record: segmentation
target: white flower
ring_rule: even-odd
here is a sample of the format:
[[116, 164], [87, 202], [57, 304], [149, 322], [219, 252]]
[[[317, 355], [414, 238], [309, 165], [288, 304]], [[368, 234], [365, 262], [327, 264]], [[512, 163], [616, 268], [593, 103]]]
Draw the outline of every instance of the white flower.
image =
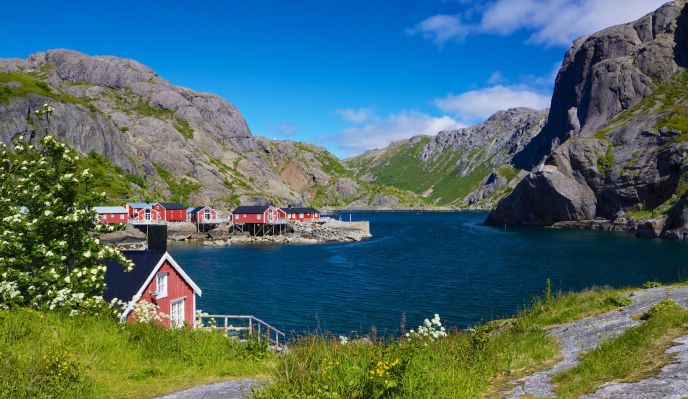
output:
[[89, 258], [93, 255], [92, 254], [90, 250], [86, 250], [88, 251], [84, 252], [84, 256], [85, 258]]

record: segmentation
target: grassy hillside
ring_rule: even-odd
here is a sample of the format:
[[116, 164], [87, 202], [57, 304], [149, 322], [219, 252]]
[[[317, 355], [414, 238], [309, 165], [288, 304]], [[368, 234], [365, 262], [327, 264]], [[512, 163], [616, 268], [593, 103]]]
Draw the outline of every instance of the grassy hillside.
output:
[[241, 377], [260, 377], [267, 373], [273, 360], [266, 348], [259, 346], [248, 347], [236, 341], [226, 339], [221, 333], [209, 333], [190, 330], [165, 330], [149, 325], [138, 324], [122, 325], [110, 319], [90, 317], [70, 317], [57, 313], [43, 313], [22, 309], [0, 312], [0, 398], [148, 398], [197, 384]]
[[478, 188], [480, 184], [492, 171], [488, 163], [478, 160], [478, 166], [463, 176], [456, 166], [463, 160], [467, 161], [481, 158], [479, 151], [469, 152], [453, 149], [446, 150], [439, 156], [434, 158], [427, 162], [422, 162], [419, 157], [423, 149], [433, 138], [424, 136], [416, 143], [406, 142], [395, 144], [386, 149], [366, 154], [346, 160], [346, 165], [355, 170], [358, 177], [368, 178], [379, 184], [392, 186], [403, 190], [407, 190], [426, 197], [430, 203], [438, 205], [460, 205], [462, 200], [470, 193]]

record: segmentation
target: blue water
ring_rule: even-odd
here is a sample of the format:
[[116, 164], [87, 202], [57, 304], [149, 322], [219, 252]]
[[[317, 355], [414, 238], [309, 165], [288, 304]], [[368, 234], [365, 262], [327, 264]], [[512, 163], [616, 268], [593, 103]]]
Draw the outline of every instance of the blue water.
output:
[[358, 243], [268, 246], [235, 246], [223, 248], [175, 247], [170, 250], [174, 257], [204, 291], [197, 306], [207, 312], [229, 314], [252, 314], [287, 332], [326, 331], [337, 333], [369, 331], [372, 325], [391, 334], [398, 331], [402, 314], [406, 312], [409, 328], [417, 325], [437, 312], [452, 325], [460, 327], [511, 315], [535, 296], [543, 293], [546, 279], [550, 278], [555, 289], [576, 290], [597, 285], [636, 286], [650, 280], [670, 282], [688, 273], [688, 243], [639, 239], [621, 234], [587, 231], [541, 229], [502, 229], [482, 225], [485, 213], [426, 213], [353, 213], [353, 220], [369, 220], [374, 238]]

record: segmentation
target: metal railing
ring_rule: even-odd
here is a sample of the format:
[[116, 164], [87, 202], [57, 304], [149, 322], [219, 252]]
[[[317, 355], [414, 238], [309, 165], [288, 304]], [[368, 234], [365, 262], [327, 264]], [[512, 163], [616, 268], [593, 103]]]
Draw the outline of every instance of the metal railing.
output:
[[204, 328], [225, 330], [224, 331], [227, 336], [243, 339], [256, 337], [259, 341], [263, 339], [267, 339], [270, 346], [279, 350], [286, 348], [286, 337], [284, 333], [262, 320], [252, 315], [204, 315], [197, 316], [200, 325]]

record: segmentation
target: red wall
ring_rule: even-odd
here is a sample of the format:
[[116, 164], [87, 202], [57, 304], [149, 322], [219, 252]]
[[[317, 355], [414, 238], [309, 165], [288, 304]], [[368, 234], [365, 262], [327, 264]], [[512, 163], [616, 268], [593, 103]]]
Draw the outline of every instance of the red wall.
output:
[[211, 221], [213, 221], [217, 220], [217, 212], [211, 208], [207, 207], [205, 207], [198, 212], [194, 214], [192, 214], [191, 221], [194, 222], [203, 222], [204, 215], [205, 209], [209, 209], [210, 211]]
[[317, 213], [304, 213], [302, 217], [301, 215], [303, 214], [289, 214], [288, 217], [289, 220], [300, 220], [298, 221], [313, 220], [317, 219], [321, 216]]
[[[268, 222], [269, 209], [262, 214], [232, 214], [233, 222], [239, 224], [249, 223], [254, 224], [263, 224]], [[286, 217], [286, 213], [278, 208], [272, 208], [274, 212], [274, 217], [273, 222], [277, 222], [277, 219]]]
[[103, 214], [98, 214], [99, 220], [102, 222], [109, 224], [125, 224], [129, 222], [129, 215], [125, 213], [126, 214], [117, 214], [105, 213]]
[[[170, 314], [170, 307], [172, 302], [183, 297], [186, 297], [185, 306], [185, 320], [188, 325], [193, 327], [195, 317], [194, 312], [196, 299], [192, 288], [172, 266], [166, 261], [156, 275], [160, 273], [168, 272], [168, 293], [167, 297], [158, 299], [151, 296], [150, 292], [155, 292], [157, 289], [155, 276], [142, 294], [141, 299], [152, 303], [158, 305], [158, 311], [166, 315]], [[160, 325], [170, 328], [170, 322], [169, 318], [164, 318]], [[128, 316], [129, 323], [136, 320], [131, 312]]]
[[[154, 221], [163, 220], [162, 213], [154, 209], [152, 209], [151, 214], [151, 221]], [[136, 212], [138, 219], [136, 220], [141, 221], [145, 221], [145, 209], [136, 209]]]
[[186, 209], [174, 210], [167, 210], [159, 204], [155, 204], [153, 208], [158, 211], [163, 215], [164, 220], [169, 221], [176, 221], [183, 222], [187, 221], [187, 213]]

